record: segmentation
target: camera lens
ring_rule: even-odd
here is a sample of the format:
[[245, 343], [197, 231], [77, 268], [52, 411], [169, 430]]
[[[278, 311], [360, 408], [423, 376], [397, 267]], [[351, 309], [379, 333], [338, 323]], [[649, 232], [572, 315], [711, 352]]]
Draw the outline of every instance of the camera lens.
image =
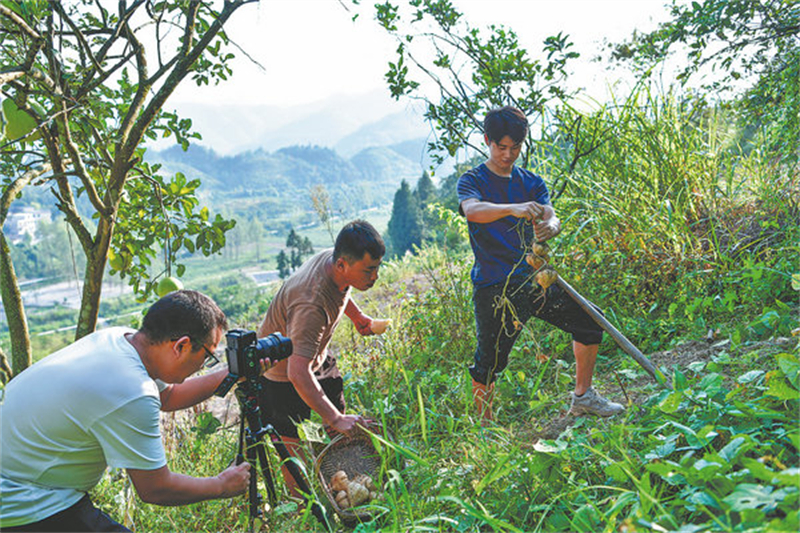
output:
[[264, 358], [268, 358], [274, 361], [285, 359], [290, 356], [293, 350], [292, 343], [290, 339], [277, 333], [273, 333], [264, 338], [256, 340], [256, 352], [259, 359]]

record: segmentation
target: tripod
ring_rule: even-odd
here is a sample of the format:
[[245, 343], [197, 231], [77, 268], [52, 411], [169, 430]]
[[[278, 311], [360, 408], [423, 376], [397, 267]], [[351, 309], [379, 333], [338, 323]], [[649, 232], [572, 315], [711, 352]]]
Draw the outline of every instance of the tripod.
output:
[[[286, 465], [305, 501], [316, 518], [328, 532], [332, 531], [332, 527], [328, 520], [325, 508], [317, 500], [309, 501], [311, 490], [298, 465], [294, 462], [280, 436], [271, 424], [262, 425], [258, 403], [258, 384], [248, 379], [238, 384], [235, 393], [241, 409], [240, 447], [237, 464], [244, 460], [241, 448], [245, 445], [247, 461], [254, 469], [258, 461], [267, 488], [270, 506], [275, 507], [277, 500], [275, 485], [263, 439], [268, 434], [273, 447]], [[263, 499], [257, 488], [257, 470], [251, 470], [249, 496], [251, 518], [259, 518], [262, 514], [261, 506]], [[248, 426], [245, 430], [245, 420]]]

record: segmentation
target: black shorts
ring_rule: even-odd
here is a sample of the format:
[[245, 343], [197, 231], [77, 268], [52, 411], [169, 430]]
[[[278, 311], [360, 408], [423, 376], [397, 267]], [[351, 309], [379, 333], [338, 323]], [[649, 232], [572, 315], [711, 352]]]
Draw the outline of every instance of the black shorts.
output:
[[85, 495], [74, 505], [57, 513], [41, 521], [20, 526], [10, 527], [3, 527], [3, 531], [16, 532], [130, 532], [130, 530], [115, 521], [108, 515], [95, 507], [89, 496]]
[[496, 375], [503, 371], [508, 363], [508, 356], [521, 330], [515, 326], [514, 321], [524, 324], [533, 316], [545, 321], [570, 334], [574, 341], [587, 345], [599, 344], [602, 339], [603, 329], [557, 284], [551, 285], [545, 293], [532, 279], [523, 283], [509, 283], [504, 292], [515, 313], [510, 312], [510, 306], [498, 307], [505, 283], [474, 290], [473, 296], [475, 309], [477, 344], [473, 365], [469, 367], [469, 372], [475, 381], [485, 384], [493, 383]]
[[[311, 409], [302, 399], [291, 382], [281, 382], [271, 381], [261, 376], [260, 380], [261, 388], [259, 392], [259, 408], [261, 415], [262, 425], [271, 424], [281, 436], [298, 438], [297, 425], [311, 417]], [[346, 406], [343, 391], [343, 380], [341, 376], [335, 376], [317, 379], [325, 394], [337, 409], [344, 413]]]

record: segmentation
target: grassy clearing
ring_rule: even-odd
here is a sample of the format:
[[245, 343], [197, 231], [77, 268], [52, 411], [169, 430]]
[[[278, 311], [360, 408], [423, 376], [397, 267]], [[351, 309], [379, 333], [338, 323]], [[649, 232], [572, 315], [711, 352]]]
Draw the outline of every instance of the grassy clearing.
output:
[[[722, 116], [671, 98], [642, 92], [611, 111], [601, 110], [594, 118], [598, 131], [613, 131], [605, 143], [577, 167], [557, 205], [567, 228], [554, 247], [552, 263], [580, 292], [603, 308], [610, 320], [672, 377], [674, 391], [660, 388], [608, 338], [602, 343], [594, 385], [629, 408], [624, 415], [608, 420], [573, 418], [566, 414], [575, 369], [568, 337], [546, 325], [530, 321], [512, 352], [510, 365], [498, 383], [497, 425], [483, 429], [473, 417], [467, 368], [475, 346], [470, 277], [471, 255], [461, 247], [450, 249], [423, 248], [418, 254], [385, 264], [377, 288], [355, 296], [368, 314], [392, 318], [396, 327], [382, 337], [360, 338], [349, 323], [339, 328], [334, 343], [346, 372], [348, 406], [379, 420], [394, 437], [384, 448], [384, 501], [375, 520], [358, 526], [358, 531], [555, 531], [608, 532], [797, 531], [800, 499], [800, 358], [792, 332], [797, 326], [797, 263], [800, 234], [797, 168], [778, 164], [753, 144], [740, 150]], [[118, 517], [127, 508], [138, 531], [240, 531], [248, 528], [245, 498], [170, 510], [131, 502], [124, 477], [110, 475], [94, 495]], [[234, 457], [235, 428], [210, 429], [208, 416], [200, 411], [165, 427], [174, 469], [194, 475], [210, 475], [222, 469]], [[254, 329], [269, 296], [235, 283], [215, 289], [238, 325]], [[262, 531], [320, 530], [314, 518], [288, 505], [267, 514]], [[450, 234], [459, 234], [463, 220], [450, 216]]]

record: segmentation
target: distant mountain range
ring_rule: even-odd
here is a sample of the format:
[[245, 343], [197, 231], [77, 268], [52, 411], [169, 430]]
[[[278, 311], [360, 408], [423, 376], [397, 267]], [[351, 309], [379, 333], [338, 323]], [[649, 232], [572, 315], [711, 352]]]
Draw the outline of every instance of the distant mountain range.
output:
[[[425, 150], [431, 130], [417, 109], [393, 101], [381, 93], [371, 93], [357, 97], [338, 97], [314, 104], [284, 108], [260, 106], [184, 104], [177, 109], [183, 117], [192, 119], [194, 129], [203, 136], [203, 140], [192, 144], [186, 152], [174, 144], [165, 149], [157, 144], [151, 146], [146, 155], [149, 161], [162, 164], [166, 174], [177, 172], [202, 180], [201, 194], [208, 205], [241, 215], [258, 217], [268, 212], [275, 224], [295, 223], [312, 211], [311, 190], [322, 184], [330, 196], [332, 209], [336, 212], [352, 212], [388, 204], [404, 179], [413, 186], [431, 162]], [[437, 176], [443, 176], [447, 166], [437, 169]]]
[[[426, 138], [430, 133], [430, 128], [425, 122], [419, 106], [394, 101], [382, 90], [359, 95], [338, 95], [315, 103], [285, 107], [271, 106], [250, 106], [231, 103], [212, 104], [180, 103], [176, 107], [180, 115], [193, 120], [193, 129], [202, 135], [203, 139], [197, 143], [220, 154], [229, 155], [261, 148], [270, 152], [292, 145], [315, 145], [333, 149], [347, 158], [367, 147], [391, 145], [414, 139]], [[167, 145], [162, 143], [154, 148], [162, 148]]]

